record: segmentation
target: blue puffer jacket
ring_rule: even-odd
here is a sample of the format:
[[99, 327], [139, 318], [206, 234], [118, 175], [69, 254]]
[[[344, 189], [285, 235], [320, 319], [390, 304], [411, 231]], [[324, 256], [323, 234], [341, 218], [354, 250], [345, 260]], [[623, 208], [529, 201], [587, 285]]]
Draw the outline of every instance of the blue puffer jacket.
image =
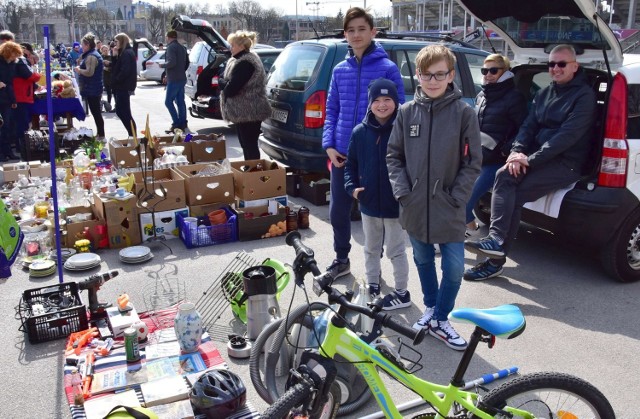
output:
[[387, 146], [396, 115], [384, 124], [380, 125], [373, 113], [369, 110], [364, 121], [355, 127], [350, 141], [345, 169], [345, 189], [349, 195], [353, 197], [353, 191], [359, 187], [364, 187], [363, 191], [359, 193], [358, 198], [361, 212], [371, 217], [388, 218], [399, 218], [399, 205], [393, 194], [386, 163]]
[[396, 83], [400, 104], [404, 103], [405, 96], [404, 87], [398, 67], [393, 61], [389, 60], [387, 54], [380, 44], [372, 43], [363, 55], [361, 62], [359, 64], [350, 47], [346, 60], [339, 63], [334, 69], [328, 94], [322, 144], [323, 149], [333, 148], [345, 156], [348, 150], [350, 136], [354, 127], [365, 118], [368, 107], [368, 86], [373, 79], [386, 78]]
[[103, 85], [103, 70], [104, 68], [102, 56], [94, 49], [82, 54], [82, 60], [79, 67], [83, 70], [87, 68], [86, 61], [89, 56], [93, 56], [97, 60], [97, 64], [95, 68], [93, 76], [85, 76], [81, 74], [78, 75], [80, 91], [81, 95], [85, 97], [92, 97], [101, 96], [104, 88]]

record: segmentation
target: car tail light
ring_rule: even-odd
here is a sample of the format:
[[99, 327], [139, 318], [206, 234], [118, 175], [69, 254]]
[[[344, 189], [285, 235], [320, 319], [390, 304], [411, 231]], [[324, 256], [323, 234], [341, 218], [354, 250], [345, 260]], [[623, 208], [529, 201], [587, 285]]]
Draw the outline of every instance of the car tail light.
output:
[[325, 118], [326, 108], [326, 91], [317, 91], [310, 96], [305, 103], [304, 124], [305, 128], [319, 128], [323, 127]]
[[197, 76], [200, 75], [200, 74], [203, 70], [203, 66], [198, 66], [197, 69], [196, 74]]
[[627, 83], [625, 78], [621, 73], [617, 73], [613, 80], [606, 116], [604, 139], [600, 169], [598, 180], [598, 185], [609, 187], [625, 187], [629, 152], [629, 148], [626, 140], [627, 124]]
[[219, 83], [219, 78], [218, 76], [214, 76], [211, 81], [211, 86], [214, 87], [218, 87]]

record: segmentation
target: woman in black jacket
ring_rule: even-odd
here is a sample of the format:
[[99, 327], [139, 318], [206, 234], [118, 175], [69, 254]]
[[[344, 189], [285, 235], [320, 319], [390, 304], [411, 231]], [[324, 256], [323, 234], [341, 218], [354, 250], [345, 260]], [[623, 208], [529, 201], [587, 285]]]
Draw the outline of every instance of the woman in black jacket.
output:
[[482, 149], [483, 157], [481, 173], [476, 181], [466, 208], [467, 236], [471, 236], [478, 227], [472, 211], [477, 202], [493, 185], [497, 170], [504, 165], [509, 154], [514, 139], [527, 114], [527, 105], [525, 97], [516, 89], [508, 58], [498, 54], [491, 54], [485, 58], [483, 67], [481, 71], [484, 77], [483, 91], [479, 93], [476, 99], [476, 108], [482, 137]]
[[137, 80], [136, 61], [136, 57], [129, 38], [125, 33], [119, 33], [115, 38], [116, 45], [113, 52], [117, 52], [117, 57], [112, 67], [111, 84], [112, 92], [115, 100], [116, 114], [124, 125], [129, 136], [132, 137], [136, 126], [131, 114], [130, 97], [135, 91]]
[[12, 131], [10, 122], [13, 113], [17, 107], [17, 104], [13, 86], [13, 79], [15, 75], [16, 60], [23, 55], [22, 49], [19, 44], [11, 41], [7, 41], [0, 45], [0, 115], [7, 123], [0, 127], [0, 161], [5, 161], [18, 158], [13, 153], [11, 149], [12, 139]]

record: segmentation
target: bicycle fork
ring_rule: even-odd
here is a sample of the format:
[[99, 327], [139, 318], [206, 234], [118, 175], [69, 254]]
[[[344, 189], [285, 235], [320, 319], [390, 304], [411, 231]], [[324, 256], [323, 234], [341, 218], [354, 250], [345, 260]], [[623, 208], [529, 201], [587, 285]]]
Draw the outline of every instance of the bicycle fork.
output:
[[[305, 410], [312, 416], [322, 411], [324, 405], [328, 399], [329, 393], [337, 375], [337, 369], [333, 360], [322, 356], [315, 349], [307, 349], [302, 354], [299, 367], [291, 370], [286, 386], [286, 388], [290, 388], [299, 383], [305, 384], [313, 388], [313, 393], [311, 399], [306, 403]], [[334, 410], [329, 417], [335, 417], [338, 409], [338, 405], [329, 407]]]

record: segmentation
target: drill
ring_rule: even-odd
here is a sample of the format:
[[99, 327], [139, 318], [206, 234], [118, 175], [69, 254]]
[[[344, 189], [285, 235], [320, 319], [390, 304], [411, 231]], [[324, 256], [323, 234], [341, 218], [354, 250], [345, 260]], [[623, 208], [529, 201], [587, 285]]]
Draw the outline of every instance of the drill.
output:
[[98, 300], [97, 292], [102, 285], [119, 274], [119, 270], [112, 270], [110, 271], [96, 274], [83, 281], [78, 284], [80, 290], [87, 290], [89, 298], [89, 309], [92, 316], [99, 315], [103, 313], [106, 309], [112, 305], [109, 303], [100, 303]]

